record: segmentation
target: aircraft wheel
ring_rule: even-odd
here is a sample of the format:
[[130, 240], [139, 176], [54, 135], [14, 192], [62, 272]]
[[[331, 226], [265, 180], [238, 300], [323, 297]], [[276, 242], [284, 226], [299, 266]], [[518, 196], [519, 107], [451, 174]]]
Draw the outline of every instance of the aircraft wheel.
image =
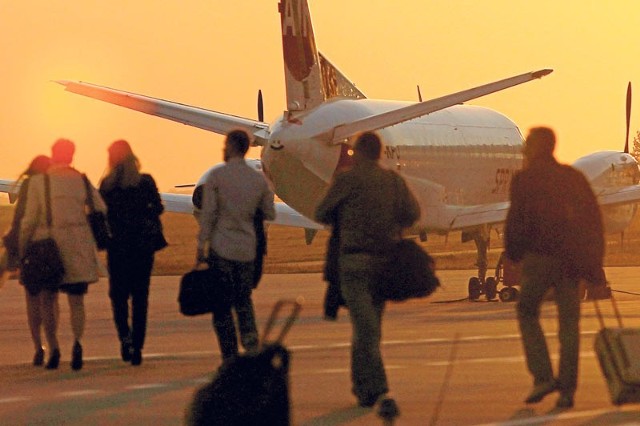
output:
[[495, 298], [497, 294], [497, 285], [498, 285], [497, 281], [494, 277], [490, 277], [488, 278], [487, 278], [484, 285], [485, 287], [485, 291], [486, 299], [490, 301], [494, 299], [496, 299]]
[[518, 294], [519, 294], [518, 290], [513, 287], [506, 287], [502, 289], [501, 289], [499, 293], [499, 299], [503, 302], [515, 302], [518, 298]]
[[469, 296], [469, 300], [476, 300], [480, 297], [481, 293], [481, 288], [482, 286], [480, 281], [478, 277], [473, 277], [469, 279], [468, 290]]

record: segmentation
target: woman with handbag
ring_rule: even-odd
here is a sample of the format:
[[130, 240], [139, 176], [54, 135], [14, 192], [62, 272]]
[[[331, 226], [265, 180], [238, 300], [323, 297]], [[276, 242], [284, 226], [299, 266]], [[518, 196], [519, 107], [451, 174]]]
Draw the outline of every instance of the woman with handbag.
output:
[[[154, 179], [148, 174], [139, 173], [140, 164], [127, 141], [117, 140], [108, 147], [109, 161], [109, 172], [100, 184], [100, 191], [108, 207], [108, 220], [112, 236], [107, 252], [109, 275], [109, 296], [111, 300], [114, 320], [120, 342], [121, 358], [135, 366], [142, 364], [142, 351], [145, 341], [150, 281], [150, 277], [156, 251], [166, 247], [167, 243], [163, 236], [160, 215], [164, 209]], [[129, 320], [129, 299], [131, 299], [131, 324]]]
[[[44, 155], [38, 155], [31, 162], [29, 166], [21, 175], [18, 180], [20, 187], [10, 230], [3, 237], [3, 242], [6, 249], [4, 263], [5, 261], [7, 270], [12, 271], [16, 270], [20, 268], [20, 259], [18, 245], [20, 226], [24, 213], [26, 205], [26, 195], [28, 190], [30, 178], [35, 175], [45, 173], [51, 164], [50, 158]], [[25, 290], [27, 314], [27, 319], [35, 351], [32, 362], [34, 366], [41, 366], [44, 362], [44, 351], [41, 334], [42, 324], [40, 293], [39, 289], [33, 289], [25, 286]]]
[[[52, 147], [51, 166], [46, 174], [32, 176], [26, 196], [26, 206], [20, 229], [20, 251], [23, 261], [21, 275], [24, 279], [30, 271], [24, 255], [29, 252], [29, 247], [42, 240], [52, 239], [59, 252], [62, 272], [59, 276], [59, 283], [54, 280], [43, 284], [41, 297], [42, 319], [49, 350], [49, 356], [45, 368], [50, 369], [57, 369], [61, 358], [57, 336], [58, 316], [56, 307], [58, 302], [58, 292], [67, 293], [70, 310], [71, 327], [74, 339], [71, 364], [72, 370], [80, 370], [83, 365], [83, 350], [80, 342], [84, 333], [85, 321], [84, 296], [87, 292], [89, 283], [98, 282], [98, 261], [94, 237], [87, 220], [85, 207], [87, 196], [83, 175], [71, 166], [75, 149], [74, 143], [66, 139], [58, 139]], [[91, 195], [96, 211], [106, 211], [106, 207], [99, 193], [91, 185]]]

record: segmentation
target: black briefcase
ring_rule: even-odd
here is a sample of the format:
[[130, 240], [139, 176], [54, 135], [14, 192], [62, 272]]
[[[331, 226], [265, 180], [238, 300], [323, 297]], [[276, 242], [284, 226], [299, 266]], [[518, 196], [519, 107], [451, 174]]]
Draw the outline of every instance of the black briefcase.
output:
[[[185, 424], [192, 426], [216, 425], [233, 426], [286, 426], [290, 424], [289, 381], [288, 377], [290, 352], [282, 345], [283, 338], [293, 323], [301, 308], [300, 304], [294, 301], [277, 301], [266, 326], [261, 341], [261, 346], [258, 351], [237, 356], [223, 364], [212, 381], [197, 390], [191, 403], [187, 409]], [[292, 305], [292, 311], [282, 327], [280, 334], [275, 340], [267, 342], [267, 336], [273, 327], [279, 310], [286, 304]]]
[[216, 268], [210, 267], [203, 270], [193, 270], [185, 274], [181, 279], [178, 300], [181, 314], [188, 316], [195, 316], [213, 312], [225, 304], [228, 304], [231, 296], [222, 279], [221, 275]]

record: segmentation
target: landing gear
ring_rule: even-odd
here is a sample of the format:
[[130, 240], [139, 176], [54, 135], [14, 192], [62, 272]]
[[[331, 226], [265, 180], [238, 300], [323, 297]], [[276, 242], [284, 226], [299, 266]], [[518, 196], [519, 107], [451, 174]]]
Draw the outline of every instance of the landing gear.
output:
[[485, 298], [489, 301], [494, 300], [498, 293], [497, 288], [498, 283], [495, 277], [488, 277], [484, 283], [477, 277], [470, 277], [468, 287], [469, 300], [475, 301], [479, 299], [481, 295], [485, 295]]
[[[518, 284], [520, 277], [520, 272], [519, 267], [508, 260], [502, 252], [495, 270], [495, 276], [482, 280], [478, 277], [474, 277], [470, 278], [468, 287], [469, 295], [469, 300], [478, 300], [483, 293], [488, 301], [494, 300], [498, 296], [499, 300], [503, 302], [514, 302], [518, 300], [519, 294], [519, 290], [514, 287]], [[498, 286], [501, 282], [504, 287], [498, 291]]]
[[463, 235], [463, 240], [467, 238], [474, 240], [478, 254], [476, 264], [478, 268], [478, 276], [470, 278], [468, 288], [469, 300], [477, 300], [480, 296], [484, 294], [487, 300], [494, 300], [497, 293], [497, 286], [498, 280], [493, 277], [485, 278], [488, 264], [488, 258], [487, 253], [489, 242], [489, 237], [488, 229], [469, 235]]
[[513, 287], [505, 287], [501, 289], [499, 293], [499, 297], [500, 301], [505, 302], [513, 302], [517, 300], [518, 298], [519, 293], [517, 289]]

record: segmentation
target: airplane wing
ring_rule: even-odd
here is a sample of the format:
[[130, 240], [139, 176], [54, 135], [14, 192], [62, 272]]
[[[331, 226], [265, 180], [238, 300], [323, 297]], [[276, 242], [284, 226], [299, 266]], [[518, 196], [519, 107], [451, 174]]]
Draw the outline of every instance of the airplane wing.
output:
[[334, 143], [339, 143], [352, 136], [365, 131], [372, 131], [397, 124], [474, 99], [546, 76], [554, 70], [544, 69], [519, 75], [434, 99], [414, 104], [409, 106], [337, 126], [328, 131], [320, 133], [314, 137]]
[[[304, 228], [310, 230], [320, 230], [325, 229], [325, 227], [307, 218], [299, 213], [283, 202], [275, 202], [276, 218], [272, 221], [266, 221], [267, 223], [285, 226]], [[192, 201], [192, 196], [188, 194], [161, 193], [161, 198], [163, 201], [166, 211], [180, 213], [193, 214], [194, 208]]]
[[605, 190], [599, 193], [595, 193], [601, 206], [607, 206], [621, 204], [630, 204], [636, 202], [640, 202], [640, 185], [633, 185], [625, 187], [619, 188], [612, 190]]
[[19, 185], [16, 185], [16, 180], [8, 180], [0, 179], [0, 193], [8, 193], [9, 197], [11, 203], [14, 203], [17, 196], [19, 192]]
[[444, 216], [448, 225], [448, 230], [459, 230], [484, 225], [491, 225], [505, 222], [510, 203], [508, 202], [493, 203], [471, 206], [458, 206], [448, 205], [444, 207]]
[[204, 109], [159, 99], [122, 91], [88, 83], [61, 80], [56, 82], [65, 86], [65, 90], [71, 92], [145, 113], [153, 115], [220, 134], [226, 134], [230, 131], [241, 128], [252, 134], [268, 129], [268, 124], [259, 121]]
[[[483, 225], [489, 225], [501, 223], [505, 222], [510, 203], [508, 202], [500, 202], [498, 203], [486, 204], [474, 206], [455, 206], [449, 205], [445, 206], [443, 215], [449, 225], [449, 230], [458, 230]], [[596, 193], [597, 198], [600, 206], [611, 206], [625, 204], [631, 204], [640, 202], [640, 185], [631, 185], [629, 186], [612, 189], [606, 189]]]

